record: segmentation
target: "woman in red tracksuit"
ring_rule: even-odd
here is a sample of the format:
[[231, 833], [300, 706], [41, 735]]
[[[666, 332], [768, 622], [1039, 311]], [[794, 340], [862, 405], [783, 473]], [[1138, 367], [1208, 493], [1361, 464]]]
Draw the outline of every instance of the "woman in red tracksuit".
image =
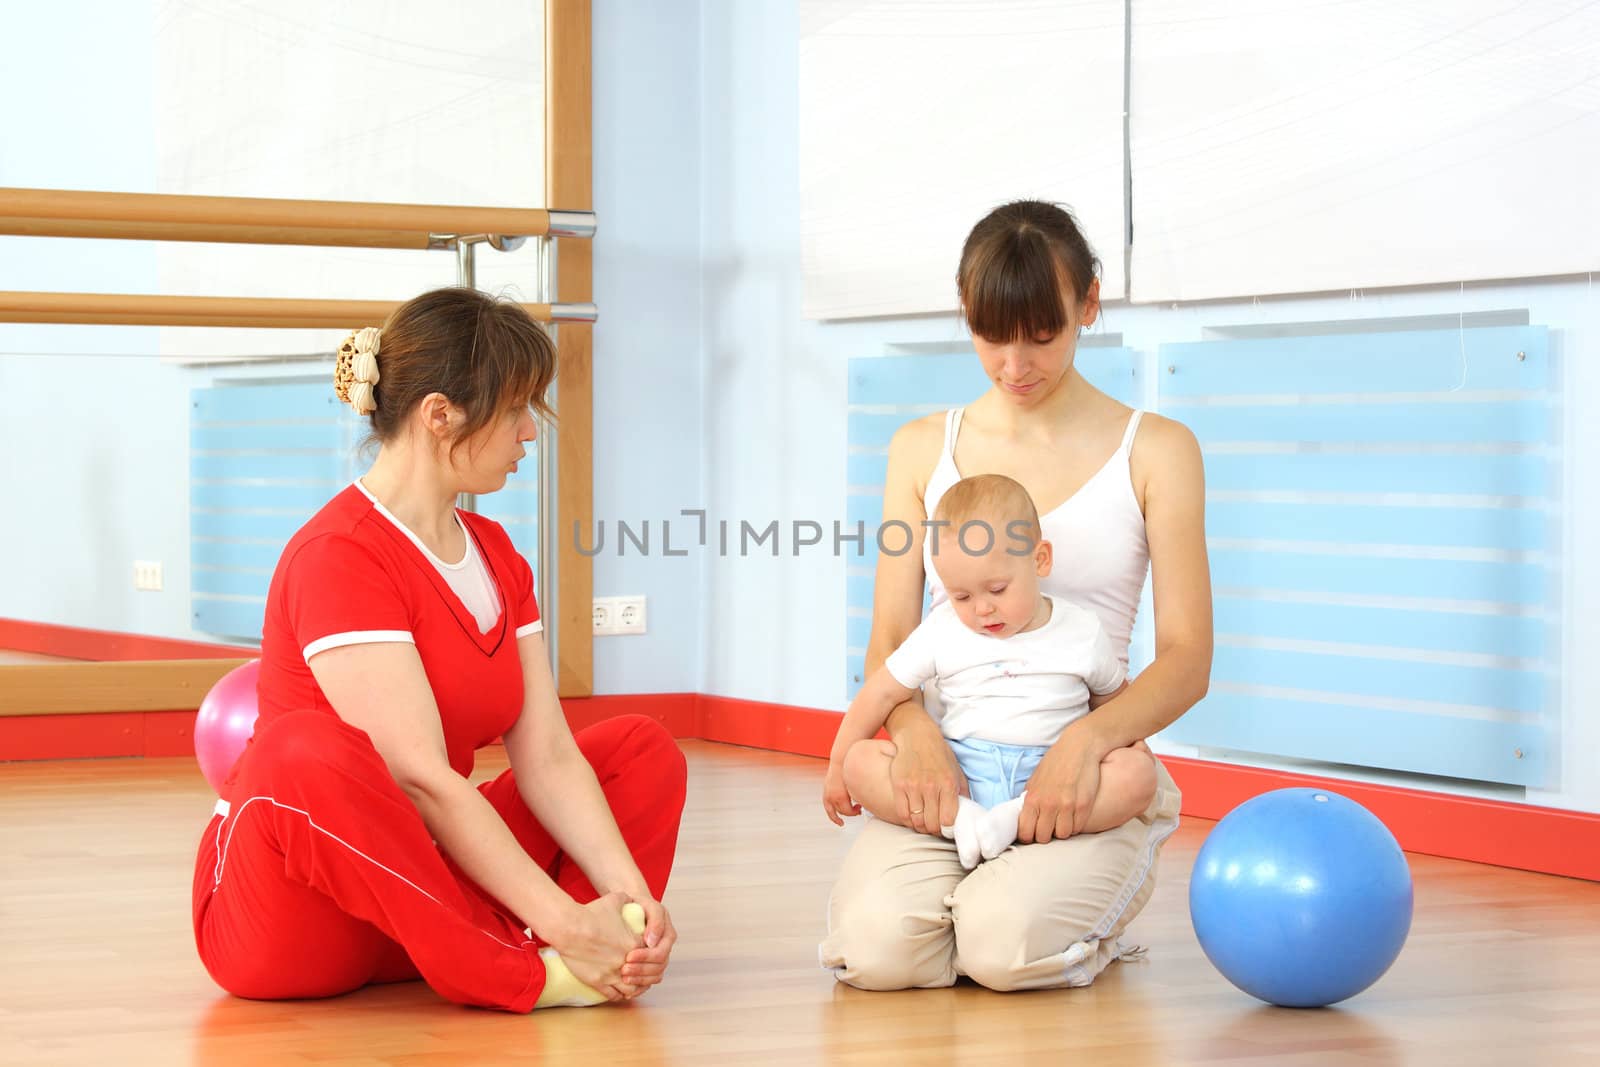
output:
[[[635, 997], [660, 980], [677, 936], [661, 899], [674, 853], [685, 792], [685, 762], [669, 734], [648, 718], [620, 717], [572, 735], [557, 701], [529, 568], [498, 524], [454, 507], [459, 494], [499, 490], [522, 457], [555, 370], [554, 345], [522, 308], [463, 288], [427, 293], [398, 308], [382, 328], [357, 331], [341, 348], [335, 389], [360, 413], [369, 415], [380, 449], [372, 468], [313, 517], [286, 546], [271, 583], [264, 625], [256, 728], [201, 839], [194, 880], [194, 925], [200, 957], [219, 985], [240, 996], [269, 999], [330, 996], [376, 982], [421, 978], [452, 1001], [513, 1011]], [[512, 769], [478, 789], [469, 784], [475, 749], [503, 736]]]

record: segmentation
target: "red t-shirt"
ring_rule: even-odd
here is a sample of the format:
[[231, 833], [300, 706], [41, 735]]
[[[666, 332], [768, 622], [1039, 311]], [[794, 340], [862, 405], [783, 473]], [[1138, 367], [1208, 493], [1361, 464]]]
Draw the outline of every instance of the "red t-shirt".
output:
[[523, 684], [517, 637], [541, 630], [531, 570], [499, 524], [475, 514], [458, 512], [474, 542], [498, 594], [501, 616], [485, 634], [439, 571], [412, 540], [353, 485], [336, 496], [294, 535], [284, 550], [269, 587], [262, 642], [257, 729], [290, 710], [313, 709], [334, 713], [307, 664], [310, 656], [329, 647], [376, 641], [408, 641], [416, 645], [438, 708], [451, 766], [464, 776], [471, 773], [474, 752], [512, 727], [522, 710]]

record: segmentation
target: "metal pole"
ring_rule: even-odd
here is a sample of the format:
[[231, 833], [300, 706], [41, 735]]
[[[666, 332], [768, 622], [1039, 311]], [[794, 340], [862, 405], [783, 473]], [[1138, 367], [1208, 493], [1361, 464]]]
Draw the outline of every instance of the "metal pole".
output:
[[[457, 265], [457, 285], [466, 288], [476, 288], [475, 275], [475, 243], [464, 235], [457, 235], [454, 243]], [[475, 494], [461, 493], [458, 499], [458, 507], [462, 510], [471, 513], [477, 512], [477, 503]]]
[[[557, 444], [553, 426], [541, 419], [539, 442], [538, 527], [539, 558], [536, 577], [537, 594], [542, 619], [559, 620], [557, 575], [560, 541], [560, 519], [557, 506]], [[552, 237], [537, 238], [538, 301], [553, 304], [558, 301], [557, 266], [557, 240]], [[559, 625], [547, 624], [544, 631], [552, 667], [558, 663]], [[552, 322], [549, 327], [552, 336], [559, 344], [559, 326]], [[552, 403], [559, 410], [559, 381], [554, 388]]]
[[455, 247], [457, 262], [457, 285], [466, 288], [476, 288], [475, 273], [475, 254], [476, 242], [463, 235], [456, 238]]

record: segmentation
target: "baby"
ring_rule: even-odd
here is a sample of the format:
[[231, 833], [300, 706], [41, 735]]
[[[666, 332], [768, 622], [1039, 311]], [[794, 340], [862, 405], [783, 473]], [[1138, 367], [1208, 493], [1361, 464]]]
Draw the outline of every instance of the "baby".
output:
[[[937, 683], [942, 708], [931, 708], [969, 783], [970, 797], [960, 797], [955, 824], [942, 832], [954, 841], [964, 869], [996, 857], [1016, 840], [1027, 780], [1065, 727], [1126, 688], [1126, 673], [1096, 615], [1039, 589], [1052, 567], [1052, 545], [1043, 539], [1035, 506], [1021, 484], [1001, 475], [981, 475], [960, 480], [942, 496], [934, 518], [945, 524], [929, 530], [934, 567], [950, 599], [934, 609], [867, 680], [844, 716], [831, 751], [823, 796], [825, 811], [836, 824], [864, 808], [876, 817], [901, 826], [891, 780], [894, 743], [874, 739], [891, 711], [931, 680]], [[1102, 762], [1100, 781], [1084, 832], [1095, 833], [1119, 826], [1143, 812], [1156, 794], [1156, 767], [1148, 748], [1143, 743], [1111, 752]]]

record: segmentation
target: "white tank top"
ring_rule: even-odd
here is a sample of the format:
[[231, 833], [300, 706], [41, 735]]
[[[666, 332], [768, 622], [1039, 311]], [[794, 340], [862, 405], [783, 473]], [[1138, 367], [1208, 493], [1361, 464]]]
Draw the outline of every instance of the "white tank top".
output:
[[[1134, 410], [1119, 446], [1107, 461], [1074, 495], [1040, 517], [1043, 537], [1053, 544], [1053, 568], [1042, 584], [1043, 591], [1096, 612], [1121, 662], [1127, 666], [1129, 643], [1149, 563], [1145, 523], [1132, 485], [1129, 457], [1142, 412]], [[962, 477], [953, 458], [964, 409], [947, 411], [943, 450], [924, 492], [925, 513], [932, 517], [944, 493]], [[924, 568], [934, 607], [949, 598], [933, 567], [930, 540], [925, 536], [923, 551]]]

